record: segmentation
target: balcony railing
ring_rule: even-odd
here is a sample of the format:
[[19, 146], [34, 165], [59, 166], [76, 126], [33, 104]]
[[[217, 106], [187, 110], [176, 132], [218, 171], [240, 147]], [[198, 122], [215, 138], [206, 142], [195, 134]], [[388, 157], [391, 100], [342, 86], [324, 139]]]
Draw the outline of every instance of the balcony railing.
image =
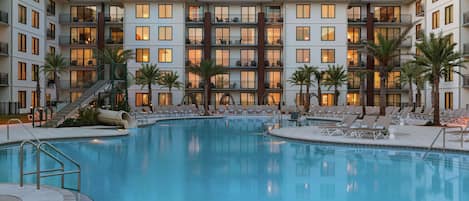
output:
[[56, 36], [55, 38], [55, 30], [47, 29], [47, 38], [50, 40], [55, 40]]
[[200, 14], [200, 16], [196, 17], [187, 16], [186, 19], [186, 23], [203, 23], [204, 21], [204, 19], [203, 14]]
[[283, 86], [281, 80], [280, 82], [268, 81], [264, 83], [264, 87], [267, 89], [283, 89]]
[[9, 24], [9, 18], [8, 20], [9, 16], [8, 13], [4, 11], [0, 11], [0, 23]]
[[[219, 90], [253, 90], [257, 89], [257, 81], [253, 80], [216, 80], [212, 82], [211, 81], [211, 85], [212, 89]], [[186, 88], [189, 89], [203, 89], [204, 85], [202, 81], [194, 80], [188, 80], [186, 83]]]
[[265, 45], [272, 46], [279, 46], [283, 45], [283, 40], [281, 39], [266, 39], [265, 41]]
[[95, 15], [81, 16], [80, 17], [76, 16], [72, 16], [69, 14], [60, 14], [59, 17], [59, 23], [62, 24], [76, 23], [77, 24], [92, 24], [96, 23], [97, 19]]
[[354, 24], [352, 23], [358, 24], [362, 23], [366, 23], [367, 16], [366, 15], [354, 14], [349, 14], [348, 17], [348, 22]]
[[266, 16], [265, 18], [265, 22], [269, 24], [269, 23], [272, 24], [283, 23], [284, 21], [283, 17], [279, 16]]
[[124, 15], [122, 14], [105, 14], [104, 20], [106, 21], [104, 22], [111, 23], [116, 23], [118, 24], [123, 23], [124, 17]]
[[[375, 15], [373, 18], [373, 22], [380, 24], [411, 24], [412, 22], [412, 16], [408, 14], [401, 14], [400, 16], [396, 16], [386, 15], [379, 16]], [[360, 15], [356, 14], [358, 15], [348, 15], [348, 22], [351, 24], [363, 24], [367, 22], [367, 15]]]
[[465, 26], [469, 26], [469, 12], [465, 12], [463, 15], [463, 25]]
[[270, 68], [268, 67], [272, 68], [276, 68], [283, 67], [284, 64], [283, 63], [281, 59], [277, 60], [273, 59], [274, 60], [265, 60], [264, 63], [265, 67]]
[[111, 44], [115, 44], [119, 45], [123, 44], [123, 40], [125, 39], [122, 38], [107, 38], [106, 40], [106, 44], [113, 45]]
[[256, 24], [257, 22], [257, 15], [255, 14], [249, 14], [235, 15], [231, 14], [233, 15], [214, 15], [213, 18], [213, 23], [218, 24], [229, 24], [227, 23], [234, 24]]
[[244, 39], [240, 37], [230, 37], [229, 39], [225, 38], [214, 38], [212, 41], [212, 45], [223, 46], [256, 46], [257, 44], [257, 37], [253, 37], [253, 39]]
[[70, 66], [73, 67], [96, 67], [97, 63], [96, 59], [94, 58], [67, 58], [70, 62]]
[[0, 42], [0, 55], [7, 56], [9, 55], [8, 43]]
[[194, 39], [186, 38], [186, 43], [187, 45], [198, 46], [203, 45], [204, 43], [203, 39]]
[[8, 86], [9, 82], [8, 84], [8, 73], [0, 73], [0, 86]]
[[62, 45], [95, 45], [96, 43], [96, 38], [72, 38], [69, 36], [60, 36], [59, 39], [59, 44]]

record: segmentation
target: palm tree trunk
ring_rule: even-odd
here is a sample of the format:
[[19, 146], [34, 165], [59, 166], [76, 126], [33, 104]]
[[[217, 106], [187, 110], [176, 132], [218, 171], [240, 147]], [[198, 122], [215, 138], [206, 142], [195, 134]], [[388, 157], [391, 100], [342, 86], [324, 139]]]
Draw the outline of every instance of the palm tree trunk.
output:
[[334, 86], [334, 105], [337, 106], [338, 105], [339, 95], [339, 91], [337, 86]]
[[414, 105], [413, 102], [413, 93], [412, 80], [413, 79], [409, 78], [409, 99], [408, 97], [409, 102], [409, 106], [413, 106]]
[[422, 98], [421, 89], [417, 88], [417, 90], [416, 95], [417, 93], [416, 98], [416, 106], [419, 107], [421, 106], [421, 100]]
[[321, 97], [322, 99], [322, 92], [320, 84], [320, 81], [318, 81], [318, 88], [317, 97], [318, 105], [321, 106], [322, 104]]
[[60, 102], [60, 85], [59, 81], [60, 83], [60, 79], [56, 74], [54, 78], [55, 85], [56, 97], [56, 101], [57, 103]]
[[209, 100], [208, 100], [210, 96], [209, 94], [210, 80], [210, 79], [206, 80], [205, 79], [204, 86], [204, 116], [208, 116], [210, 115], [209, 112]]
[[151, 112], [153, 112], [152, 96], [152, 91], [151, 84], [148, 84], [148, 91], [149, 103]]
[[300, 100], [299, 101], [299, 105], [303, 105], [303, 99], [302, 86], [303, 86], [301, 83], [300, 88], [299, 94], [300, 92], [299, 96]]
[[169, 87], [168, 86], [169, 92], [169, 97], [170, 101], [169, 99], [169, 105], [173, 105], [172, 94], [171, 90], [172, 91], [171, 89], [173, 88]]
[[[384, 116], [385, 115], [386, 105], [386, 94], [387, 90], [386, 85], [386, 78], [387, 76], [385, 71], [383, 70], [385, 69], [381, 69], [380, 72], [380, 100], [379, 104], [380, 108], [380, 115]], [[383, 66], [382, 68], [384, 68]]]
[[310, 87], [308, 84], [306, 87], [306, 101], [304, 105], [304, 109], [306, 113], [307, 112], [309, 111], [310, 101]]
[[362, 114], [363, 116], [366, 115], [366, 106], [365, 102], [366, 102], [365, 88], [365, 79], [366, 78], [362, 77], [360, 79], [360, 87], [359, 91], [360, 99], [360, 103], [362, 107]]
[[432, 102], [434, 110], [433, 115], [434, 113], [434, 126], [438, 126], [442, 125], [440, 123], [439, 106], [439, 76], [434, 73], [433, 77], [433, 81], [434, 85], [433, 86], [433, 102]]

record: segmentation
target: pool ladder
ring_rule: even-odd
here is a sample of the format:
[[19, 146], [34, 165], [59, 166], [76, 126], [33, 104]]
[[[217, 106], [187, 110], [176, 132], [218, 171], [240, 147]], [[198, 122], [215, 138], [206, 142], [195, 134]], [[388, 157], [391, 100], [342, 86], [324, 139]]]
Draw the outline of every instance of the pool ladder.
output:
[[[72, 190], [80, 192], [81, 188], [81, 169], [80, 164], [64, 153], [59, 149], [53, 145], [46, 141], [41, 141], [28, 129], [27, 129], [19, 119], [9, 119], [7, 127], [7, 139], [9, 139], [9, 123], [15, 121], [20, 123], [23, 128], [33, 137], [33, 140], [25, 140], [21, 142], [20, 147], [19, 157], [20, 167], [20, 187], [24, 187], [24, 176], [31, 175], [36, 175], [36, 189], [40, 190], [41, 182], [41, 178], [57, 176], [61, 176], [61, 188], [65, 189], [64, 183], [65, 179], [65, 175], [73, 174], [77, 174], [77, 188]], [[28, 172], [24, 172], [25, 165], [24, 162], [24, 149], [26, 145], [31, 145], [35, 151], [36, 167], [34, 171]], [[41, 153], [45, 154], [49, 158], [53, 160], [60, 165], [60, 168], [56, 168], [41, 170]], [[54, 155], [48, 150], [45, 148], [48, 148], [61, 157], [72, 163], [76, 169], [72, 170], [65, 171], [65, 166], [64, 162], [58, 157]]]
[[447, 150], [446, 149], [446, 130], [444, 127], [440, 129], [440, 130], [433, 140], [431, 144], [428, 148], [427, 150], [422, 157], [422, 159], [425, 159], [430, 151], [431, 151], [440, 135], [443, 134], [443, 151]]

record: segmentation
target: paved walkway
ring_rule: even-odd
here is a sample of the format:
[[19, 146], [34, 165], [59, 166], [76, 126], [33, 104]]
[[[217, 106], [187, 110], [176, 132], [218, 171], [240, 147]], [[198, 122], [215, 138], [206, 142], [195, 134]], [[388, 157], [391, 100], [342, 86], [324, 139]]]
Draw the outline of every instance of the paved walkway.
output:
[[[270, 134], [274, 136], [307, 141], [320, 142], [367, 145], [387, 146], [414, 148], [428, 148], [440, 130], [440, 128], [423, 126], [396, 126], [390, 126], [390, 130], [393, 135], [390, 139], [380, 139], [374, 140], [370, 138], [360, 138], [344, 136], [327, 136], [320, 134], [320, 130], [317, 126], [295, 127], [290, 127], [270, 130]], [[457, 129], [452, 128], [447, 130], [446, 135], [446, 149], [460, 151], [469, 151], [469, 144], [467, 136], [465, 136], [466, 142], [462, 143], [464, 147], [461, 147], [460, 132], [455, 132]], [[436, 142], [434, 146], [435, 149], [443, 149], [443, 135], [441, 135]]]
[[2, 183], [0, 186], [0, 201], [90, 201], [91, 199], [84, 195], [67, 190], [57, 188], [48, 186], [41, 186], [41, 190], [37, 190], [35, 185], [26, 185], [20, 188], [18, 184], [14, 184]]

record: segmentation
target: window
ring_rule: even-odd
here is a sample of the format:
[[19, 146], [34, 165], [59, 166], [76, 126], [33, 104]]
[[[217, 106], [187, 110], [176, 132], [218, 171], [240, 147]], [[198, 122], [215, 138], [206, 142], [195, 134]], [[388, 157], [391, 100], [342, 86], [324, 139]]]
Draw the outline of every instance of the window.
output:
[[448, 69], [448, 70], [444, 75], [445, 81], [448, 82], [453, 81], [453, 77], [454, 71], [452, 66], [451, 65]]
[[136, 34], [135, 37], [137, 41], [142, 40], [150, 40], [150, 27], [146, 26], [137, 26], [135, 30]]
[[158, 36], [159, 40], [166, 41], [171, 41], [173, 38], [172, 27], [170, 26], [160, 26], [159, 29]]
[[159, 18], [172, 18], [172, 5], [170, 4], [160, 4], [158, 8], [158, 14]]
[[279, 67], [283, 66], [283, 63], [281, 57], [281, 50], [277, 50], [273, 49], [274, 50], [266, 50], [266, 54], [265, 58], [266, 58], [265, 66], [268, 67]]
[[158, 51], [158, 62], [163, 63], [171, 63], [172, 61], [172, 49], [168, 48], [159, 48]]
[[360, 37], [361, 28], [359, 27], [348, 27], [347, 35], [347, 39], [349, 43], [356, 44], [361, 42]]
[[215, 21], [218, 22], [229, 22], [229, 7], [227, 6], [217, 6], [214, 8], [215, 12]]
[[347, 11], [348, 21], [354, 22], [361, 21], [362, 17], [361, 19], [361, 7], [359, 6], [351, 6], [353, 7], [349, 7]]
[[324, 18], [335, 18], [335, 4], [322, 4], [321, 7], [321, 17]]
[[256, 29], [254, 28], [241, 28], [241, 39], [240, 43], [243, 44], [249, 44], [251, 45], [256, 44]]
[[281, 7], [279, 6], [267, 6], [266, 9], [266, 18], [268, 21], [269, 22], [283, 22], [283, 20], [281, 12]]
[[203, 85], [201, 85], [201, 80], [199, 75], [189, 72], [188, 75], [188, 80], [186, 86], [186, 88], [199, 88]]
[[256, 52], [255, 50], [250, 50], [242, 49], [244, 50], [240, 50], [240, 56], [241, 54], [240, 63], [237, 64], [237, 66], [257, 66], [257, 63], [255, 58]]
[[380, 27], [376, 27], [374, 33], [374, 42], [379, 45], [378, 36], [380, 33], [384, 38], [389, 40], [392, 39], [396, 39], [400, 34], [400, 28], [381, 27]]
[[26, 7], [22, 5], [18, 5], [18, 22], [22, 24], [27, 24], [27, 11]]
[[357, 49], [350, 49], [348, 50], [347, 51], [347, 62], [349, 67], [357, 67], [359, 66], [360, 58], [359, 54]]
[[267, 72], [266, 75], [267, 86], [264, 87], [268, 88], [275, 89], [279, 89], [282, 88], [282, 73], [277, 71], [269, 71], [271, 72]]
[[38, 80], [39, 72], [39, 65], [35, 64], [32, 64], [32, 71], [31, 73], [32, 81], [36, 81]]
[[73, 6], [70, 8], [71, 12], [72, 21], [75, 22], [95, 22], [96, 20], [96, 6]]
[[203, 7], [199, 6], [191, 5], [193, 6], [189, 6], [188, 10], [188, 14], [187, 21], [192, 22], [199, 22], [203, 21]]
[[359, 89], [360, 87], [360, 77], [359, 72], [354, 72], [352, 71], [347, 73], [348, 77], [348, 83], [347, 85], [348, 89]]
[[306, 18], [310, 18], [310, 5], [308, 4], [297, 4], [296, 7], [296, 18], [302, 19]]
[[[391, 72], [388, 72], [388, 76], [386, 82], [386, 87], [390, 89], [397, 89], [401, 88], [400, 81], [399, 76], [400, 78], [400, 71], [395, 71]], [[374, 75], [374, 87], [375, 89], [379, 89], [381, 87], [379, 72], [375, 72]]]
[[445, 8], [445, 25], [453, 23], [453, 5], [451, 5], [446, 7]]
[[303, 104], [307, 101], [307, 97], [305, 93], [299, 94], [301, 93], [296, 93], [295, 99], [296, 105], [305, 105]]
[[445, 110], [452, 110], [453, 108], [453, 93], [451, 92], [445, 92]]
[[230, 55], [230, 51], [228, 50], [215, 50], [215, 64], [224, 67], [229, 67], [230, 63], [229, 65]]
[[436, 29], [439, 28], [439, 17], [440, 19], [439, 11], [436, 11], [432, 13], [432, 29]]
[[109, 39], [105, 42], [110, 43], [112, 43], [123, 44], [124, 36], [122, 28], [116, 27], [110, 27], [110, 41]]
[[39, 55], [39, 38], [32, 37], [32, 54], [37, 55]]
[[148, 93], [136, 93], [135, 98], [136, 101], [135, 104], [136, 107], [144, 106], [148, 106], [150, 105], [150, 101], [149, 98]]
[[253, 71], [241, 71], [241, 88], [244, 89], [254, 89], [256, 84], [256, 73]]
[[39, 106], [39, 102], [37, 101], [39, 101], [39, 97], [37, 97], [38, 93], [35, 92], [37, 91], [32, 91], [31, 94], [31, 106], [33, 107], [37, 107]]
[[149, 48], [137, 48], [136, 51], [136, 62], [141, 62], [139, 63], [146, 62], [144, 63], [149, 62], [150, 58], [150, 52]]
[[242, 6], [241, 9], [241, 22], [246, 23], [252, 23], [256, 22], [256, 7], [254, 6]]
[[309, 41], [310, 39], [310, 27], [308, 26], [300, 26], [296, 27], [296, 40], [299, 41]]
[[47, 2], [49, 2], [47, 7], [47, 11], [48, 15], [53, 16], [55, 16], [56, 4], [54, 0], [50, 0]]
[[422, 2], [422, 0], [417, 0], [415, 6], [415, 8], [416, 16], [420, 16], [424, 14], [424, 10]]
[[96, 65], [96, 59], [94, 58], [93, 49], [89, 48], [75, 48], [70, 50], [70, 65], [73, 66], [78, 66], [91, 67]]
[[227, 44], [230, 39], [230, 29], [228, 28], [216, 28], [215, 31], [215, 36], [216, 44]]
[[321, 49], [321, 62], [324, 63], [335, 63], [335, 49]]
[[400, 6], [384, 6], [380, 7], [375, 7], [374, 10], [375, 20], [378, 22], [388, 22], [390, 23], [401, 22], [401, 10]]
[[22, 62], [18, 62], [18, 80], [24, 80], [28, 79], [26, 78], [27, 74], [26, 69], [26, 63]]
[[309, 63], [310, 61], [310, 49], [297, 49], [296, 52], [296, 63]]
[[39, 16], [39, 12], [32, 10], [32, 27], [35, 28], [39, 28], [39, 23], [40, 25], [39, 20], [40, 22]]
[[150, 14], [150, 8], [149, 4], [137, 4], [136, 7], [136, 18], [149, 18]]
[[159, 106], [163, 106], [172, 105], [172, 93], [171, 93], [161, 92], [163, 93], [158, 93], [158, 104]]
[[56, 29], [55, 24], [51, 23], [49, 23], [48, 26], [47, 35], [48, 39], [55, 39], [55, 31]]
[[275, 27], [270, 27], [266, 29], [267, 44], [274, 45], [278, 45], [282, 44], [282, 33], [281, 28]]
[[327, 26], [329, 27], [321, 27], [321, 40], [324, 41], [334, 41], [335, 39], [335, 27], [331, 27]]
[[19, 108], [26, 108], [26, 91], [18, 91], [18, 98]]
[[112, 22], [122, 22], [123, 20], [124, 14], [124, 10], [123, 6], [115, 5], [111, 5], [109, 8], [109, 15], [110, 19], [108, 19]]
[[255, 103], [255, 93], [240, 93], [240, 101], [241, 105], [254, 105]]
[[27, 50], [27, 42], [26, 35], [21, 33], [18, 33], [18, 51], [22, 52], [26, 52]]
[[48, 53], [51, 54], [55, 54], [56, 51], [55, 48], [56, 47], [50, 46], [49, 47]]
[[77, 28], [72, 28], [70, 29], [71, 35], [71, 44], [95, 44], [96, 42], [96, 38], [97, 34], [96, 32], [96, 28], [86, 27], [75, 27]]
[[334, 94], [329, 94], [325, 93], [327, 94], [322, 94], [321, 100], [322, 104], [322, 106], [333, 106], [334, 104]]
[[416, 39], [419, 40], [421, 39], [423, 33], [422, 32], [422, 24], [418, 24], [415, 26], [416, 34]]
[[97, 80], [96, 77], [96, 71], [82, 70], [74, 70], [70, 72], [70, 84], [71, 88], [83, 88], [90, 84], [91, 83], [95, 82]]
[[187, 28], [188, 36], [188, 41], [187, 39], [186, 43], [191, 44], [202, 44], [203, 38], [203, 29], [201, 28], [194, 28], [190, 27], [192, 28]]
[[[229, 79], [230, 81], [229, 74], [219, 74], [212, 77], [211, 78], [211, 82], [215, 84], [215, 88], [222, 89], [228, 89], [230, 85], [229, 84]], [[220, 100], [220, 97], [216, 99], [216, 100]], [[222, 95], [223, 95], [223, 93], [219, 94]]]
[[203, 53], [202, 54], [202, 49], [189, 49], [187, 53], [187, 56], [188, 60], [186, 64], [186, 66], [190, 66], [194, 65], [198, 66], [201, 62], [202, 61], [202, 57]]
[[267, 104], [270, 105], [278, 105], [280, 103], [281, 99], [281, 93], [268, 93]]

